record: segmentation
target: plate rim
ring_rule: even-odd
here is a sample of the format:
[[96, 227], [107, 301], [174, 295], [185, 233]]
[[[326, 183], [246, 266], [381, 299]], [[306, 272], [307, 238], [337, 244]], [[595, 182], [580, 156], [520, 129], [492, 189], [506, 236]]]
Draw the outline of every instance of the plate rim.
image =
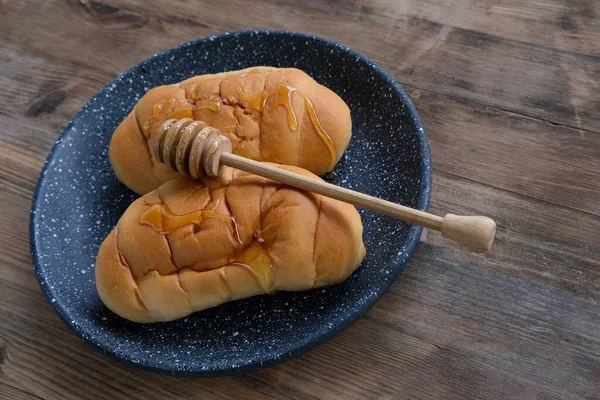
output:
[[143, 60], [129, 68], [110, 81], [84, 105], [79, 110], [61, 132], [51, 149], [40, 172], [32, 198], [29, 223], [30, 255], [38, 283], [47, 301], [65, 324], [79, 337], [98, 351], [122, 364], [155, 373], [170, 375], [213, 377], [240, 374], [276, 365], [305, 353], [328, 341], [355, 322], [378, 302], [396, 280], [410, 259], [420, 242], [422, 227], [411, 223], [407, 236], [407, 245], [404, 260], [399, 260], [399, 256], [393, 261], [402, 263], [397, 273], [385, 282], [379, 295], [369, 299], [359, 307], [353, 309], [345, 319], [315, 340], [294, 348], [279, 357], [260, 362], [256, 361], [237, 367], [220, 368], [209, 370], [194, 369], [174, 370], [143, 362], [135, 362], [120, 355], [111, 349], [104, 347], [92, 336], [88, 335], [76, 324], [72, 323], [68, 313], [58, 302], [52, 302], [52, 295], [43, 274], [37, 249], [36, 211], [40, 203], [39, 194], [47, 171], [55, 157], [55, 153], [67, 135], [71, 132], [75, 121], [81, 118], [81, 114], [111, 87], [117, 81], [132, 71], [146, 63], [165, 56], [174, 51], [205, 41], [212, 41], [230, 36], [259, 35], [303, 38], [339, 48], [365, 62], [385, 79], [386, 83], [400, 96], [417, 129], [419, 140], [419, 148], [422, 158], [421, 192], [418, 209], [425, 212], [429, 209], [432, 185], [432, 163], [428, 137], [416, 108], [402, 87], [382, 68], [370, 59], [349, 47], [328, 39], [305, 33], [280, 30], [261, 29], [231, 31], [202, 37], [170, 47]]

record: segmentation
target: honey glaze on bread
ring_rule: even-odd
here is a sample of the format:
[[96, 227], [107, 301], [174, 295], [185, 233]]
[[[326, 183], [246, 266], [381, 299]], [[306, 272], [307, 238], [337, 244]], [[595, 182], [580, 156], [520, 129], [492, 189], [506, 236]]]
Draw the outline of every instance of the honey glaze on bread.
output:
[[206, 218], [215, 218], [225, 222], [229, 227], [238, 243], [242, 244], [239, 234], [238, 226], [233, 216], [228, 216], [217, 213], [213, 210], [198, 210], [185, 215], [176, 215], [172, 213], [166, 204], [155, 204], [143, 213], [140, 218], [140, 223], [148, 225], [154, 228], [158, 233], [167, 234], [188, 225], [200, 226], [204, 222]]
[[[225, 302], [280, 290], [299, 291], [340, 283], [356, 269], [365, 256], [360, 216], [353, 206], [322, 196], [292, 188], [249, 173], [227, 168], [219, 178], [201, 178], [200, 182], [181, 177], [172, 180], [132, 203], [100, 248], [96, 266], [96, 284], [103, 302], [116, 313], [135, 322], [170, 321]], [[286, 169], [319, 179], [311, 173], [296, 167], [281, 166]]]
[[256, 95], [248, 95], [239, 89], [238, 93], [240, 94], [239, 103], [247, 109], [263, 112], [267, 106], [267, 100], [275, 96], [275, 100], [270, 107], [284, 106], [287, 111], [287, 116], [289, 128], [293, 131], [298, 131], [298, 120], [292, 105], [292, 97], [294, 93], [298, 93], [304, 100], [306, 110], [310, 118], [312, 124], [318, 135], [327, 147], [333, 164], [336, 159], [336, 154], [332, 139], [325, 131], [320, 122], [317, 115], [313, 104], [307, 95], [287, 83], [280, 83], [275, 89]]
[[159, 234], [168, 234], [189, 225], [200, 227], [206, 218], [215, 218], [226, 223], [240, 248], [234, 254], [232, 265], [238, 265], [248, 269], [266, 293], [274, 293], [275, 291], [272, 274], [272, 267], [268, 256], [263, 246], [264, 239], [258, 238], [256, 234], [252, 235], [256, 242], [244, 247], [239, 234], [239, 228], [233, 216], [221, 214], [214, 211], [214, 210], [223, 196], [222, 193], [212, 210], [199, 210], [183, 215], [176, 215], [171, 212], [166, 204], [154, 204], [143, 213], [140, 218], [140, 223], [152, 226]]
[[211, 75], [200, 75], [174, 85], [163, 86], [152, 89], [145, 94], [131, 113], [115, 131], [111, 140], [109, 157], [117, 178], [133, 190], [141, 194], [149, 192], [177, 175], [154, 158], [152, 151], [156, 131], [163, 122], [169, 119], [191, 118], [216, 128], [232, 142], [233, 153], [256, 160], [299, 166], [319, 175], [331, 170], [348, 146], [351, 135], [351, 122], [349, 109], [342, 99], [333, 92], [315, 81], [305, 73], [295, 68], [281, 69], [266, 67], [255, 67], [249, 69]]

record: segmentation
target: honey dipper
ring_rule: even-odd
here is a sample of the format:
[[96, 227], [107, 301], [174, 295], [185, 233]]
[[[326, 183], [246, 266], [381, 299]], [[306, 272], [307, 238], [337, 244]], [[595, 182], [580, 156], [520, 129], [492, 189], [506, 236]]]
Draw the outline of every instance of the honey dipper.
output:
[[463, 216], [448, 214], [442, 217], [391, 202], [304, 176], [270, 165], [233, 154], [231, 141], [216, 129], [200, 121], [185, 118], [167, 120], [158, 128], [154, 144], [154, 155], [161, 162], [166, 164], [172, 169], [195, 178], [199, 177], [203, 170], [209, 177], [216, 177], [222, 172], [224, 166], [232, 167], [301, 189], [339, 200], [344, 202], [441, 232], [442, 236], [454, 241], [476, 252], [485, 252], [490, 249], [496, 232], [496, 223], [486, 216]]

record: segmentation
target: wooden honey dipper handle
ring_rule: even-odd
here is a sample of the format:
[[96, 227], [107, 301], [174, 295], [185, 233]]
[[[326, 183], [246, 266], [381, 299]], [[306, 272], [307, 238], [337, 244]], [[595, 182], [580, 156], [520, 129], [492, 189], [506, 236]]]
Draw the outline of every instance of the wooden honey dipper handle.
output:
[[159, 161], [167, 163], [171, 168], [197, 178], [203, 170], [208, 176], [218, 176], [225, 165], [252, 173], [301, 189], [309, 191], [415, 224], [441, 232], [443, 236], [460, 244], [476, 252], [485, 252], [491, 249], [496, 230], [496, 224], [492, 219], [482, 216], [463, 216], [448, 214], [442, 217], [391, 202], [308, 177], [267, 164], [248, 159], [231, 153], [231, 142], [215, 129], [202, 122], [185, 119], [167, 121], [158, 129], [155, 141], [154, 154]]
[[408, 207], [308, 177], [273, 166], [228, 153], [222, 153], [220, 160], [222, 164], [249, 172], [298, 188], [309, 191], [355, 205], [372, 211], [399, 219], [441, 232], [444, 237], [455, 241], [476, 252], [485, 252], [490, 249], [495, 235], [496, 225], [492, 219], [482, 216], [461, 216], [450, 214], [442, 217]]

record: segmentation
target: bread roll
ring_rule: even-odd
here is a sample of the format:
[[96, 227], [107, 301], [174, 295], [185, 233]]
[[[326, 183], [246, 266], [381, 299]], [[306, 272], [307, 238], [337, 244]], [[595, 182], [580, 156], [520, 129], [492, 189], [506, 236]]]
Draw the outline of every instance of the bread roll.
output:
[[157, 129], [166, 119], [187, 117], [203, 121], [219, 130], [232, 141], [234, 153], [256, 160], [299, 166], [319, 175], [332, 170], [348, 146], [351, 135], [351, 121], [349, 109], [343, 100], [330, 90], [319, 84], [301, 70], [289, 68], [256, 67], [239, 71], [197, 76], [177, 84], [154, 88], [147, 92], [129, 115], [114, 132], [110, 145], [109, 157], [117, 178], [131, 189], [140, 194], [146, 193], [175, 177], [176, 173], [154, 158], [151, 151]]
[[[229, 301], [276, 291], [301, 291], [342, 282], [360, 265], [366, 253], [362, 238], [362, 226], [359, 214], [352, 205], [284, 185], [253, 174], [228, 168], [220, 178], [203, 178], [200, 182], [181, 177], [172, 180], [135, 201], [126, 211], [100, 248], [96, 265], [96, 283], [101, 299], [115, 313], [134, 322], [170, 321]], [[284, 166], [289, 170], [319, 179], [311, 173], [296, 167]]]

